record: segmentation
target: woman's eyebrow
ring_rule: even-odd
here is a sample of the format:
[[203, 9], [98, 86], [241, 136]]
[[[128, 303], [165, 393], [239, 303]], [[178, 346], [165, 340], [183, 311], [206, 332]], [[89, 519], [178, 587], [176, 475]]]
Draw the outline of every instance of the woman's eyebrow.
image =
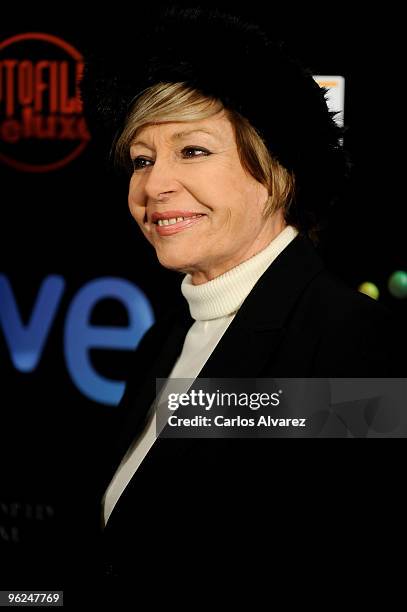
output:
[[204, 129], [191, 129], [193, 130], [189, 130], [176, 133], [171, 136], [171, 140], [177, 140], [185, 136], [195, 133], [199, 133], [199, 132], [208, 134], [215, 137], [214, 133], [208, 130]]
[[[212, 132], [208, 130], [204, 129], [191, 129], [193, 130], [188, 130], [180, 132], [174, 133], [170, 138], [171, 141], [179, 140], [188, 135], [196, 133], [204, 133], [216, 138], [216, 135]], [[152, 148], [148, 144], [141, 140], [137, 140], [132, 142], [130, 146], [142, 145], [148, 148]]]

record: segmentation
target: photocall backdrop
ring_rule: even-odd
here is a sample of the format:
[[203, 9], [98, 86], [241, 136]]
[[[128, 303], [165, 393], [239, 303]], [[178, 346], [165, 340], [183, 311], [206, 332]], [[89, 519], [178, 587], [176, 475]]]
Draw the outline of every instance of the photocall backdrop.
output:
[[[79, 21], [34, 13], [3, 20], [0, 41], [0, 162], [2, 201], [0, 290], [1, 438], [0, 542], [2, 550], [2, 575], [11, 577], [41, 577], [56, 586], [64, 568], [70, 537], [84, 529], [80, 514], [92, 493], [92, 470], [101, 451], [100, 439], [122, 394], [126, 377], [130, 375], [129, 356], [146, 329], [172, 304], [181, 299], [179, 286], [184, 275], [162, 269], [131, 217], [127, 207], [127, 183], [111, 171], [108, 161], [109, 139], [90, 132], [75, 88], [82, 69], [84, 50], [93, 44], [112, 48], [119, 37], [128, 36], [135, 62], [143, 61], [143, 49], [137, 48], [137, 30], [148, 11], [141, 2], [135, 7], [132, 19], [102, 15], [97, 23], [91, 19]], [[383, 154], [393, 148], [396, 123], [385, 88], [379, 86], [378, 75], [386, 58], [375, 43], [374, 33], [353, 26], [349, 8], [342, 16], [316, 20], [313, 12], [288, 18], [256, 3], [244, 10], [217, 3], [232, 12], [258, 20], [266, 30], [283, 38], [316, 75], [342, 76], [345, 85], [344, 117], [348, 130], [344, 143], [353, 155], [355, 168], [348, 195], [331, 214], [330, 224], [322, 239], [320, 250], [328, 266], [355, 289], [365, 282], [373, 283], [379, 291], [378, 299], [399, 314], [406, 312], [405, 279], [401, 274], [388, 286], [392, 273], [407, 270], [406, 246], [396, 162]], [[265, 79], [253, 96], [267, 95], [267, 70], [264, 66]]]

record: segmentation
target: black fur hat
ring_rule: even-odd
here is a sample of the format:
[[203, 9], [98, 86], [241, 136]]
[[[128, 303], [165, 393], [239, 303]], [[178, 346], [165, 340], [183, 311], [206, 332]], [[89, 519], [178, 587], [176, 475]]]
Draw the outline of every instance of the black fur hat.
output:
[[258, 25], [215, 9], [190, 8], [182, 9], [173, 7], [161, 10], [152, 23], [103, 54], [98, 51], [85, 52], [85, 68], [80, 87], [85, 113], [91, 130], [103, 130], [115, 139], [121, 131], [132, 102], [146, 88], [158, 82], [184, 82], [206, 94], [220, 99], [226, 107], [234, 109], [249, 120], [264, 140], [269, 151], [280, 163], [296, 175], [296, 197], [287, 220], [306, 232], [315, 227], [326, 209], [341, 192], [349, 173], [350, 163], [342, 145], [343, 129], [336, 124], [333, 113], [327, 109], [326, 90], [316, 83], [311, 72], [290, 55], [283, 42], [272, 41]]

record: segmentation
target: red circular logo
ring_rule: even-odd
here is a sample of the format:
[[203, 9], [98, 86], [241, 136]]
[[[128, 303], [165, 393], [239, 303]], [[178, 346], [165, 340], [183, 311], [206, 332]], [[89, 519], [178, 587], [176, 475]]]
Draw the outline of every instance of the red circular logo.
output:
[[78, 86], [84, 66], [82, 55], [71, 45], [60, 38], [49, 34], [33, 32], [16, 35], [0, 42], [0, 160], [18, 170], [26, 172], [47, 172], [62, 168], [80, 155], [90, 140], [90, 135], [82, 111], [82, 103], [80, 99]]

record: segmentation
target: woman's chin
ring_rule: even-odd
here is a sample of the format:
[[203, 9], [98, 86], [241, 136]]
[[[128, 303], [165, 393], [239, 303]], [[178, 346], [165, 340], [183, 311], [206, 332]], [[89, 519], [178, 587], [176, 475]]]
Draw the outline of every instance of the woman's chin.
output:
[[175, 253], [166, 253], [162, 252], [157, 252], [157, 257], [160, 264], [167, 269], [174, 270], [186, 273], [190, 271], [194, 268], [193, 262], [192, 262], [190, 257], [182, 256], [182, 254], [174, 252]]

